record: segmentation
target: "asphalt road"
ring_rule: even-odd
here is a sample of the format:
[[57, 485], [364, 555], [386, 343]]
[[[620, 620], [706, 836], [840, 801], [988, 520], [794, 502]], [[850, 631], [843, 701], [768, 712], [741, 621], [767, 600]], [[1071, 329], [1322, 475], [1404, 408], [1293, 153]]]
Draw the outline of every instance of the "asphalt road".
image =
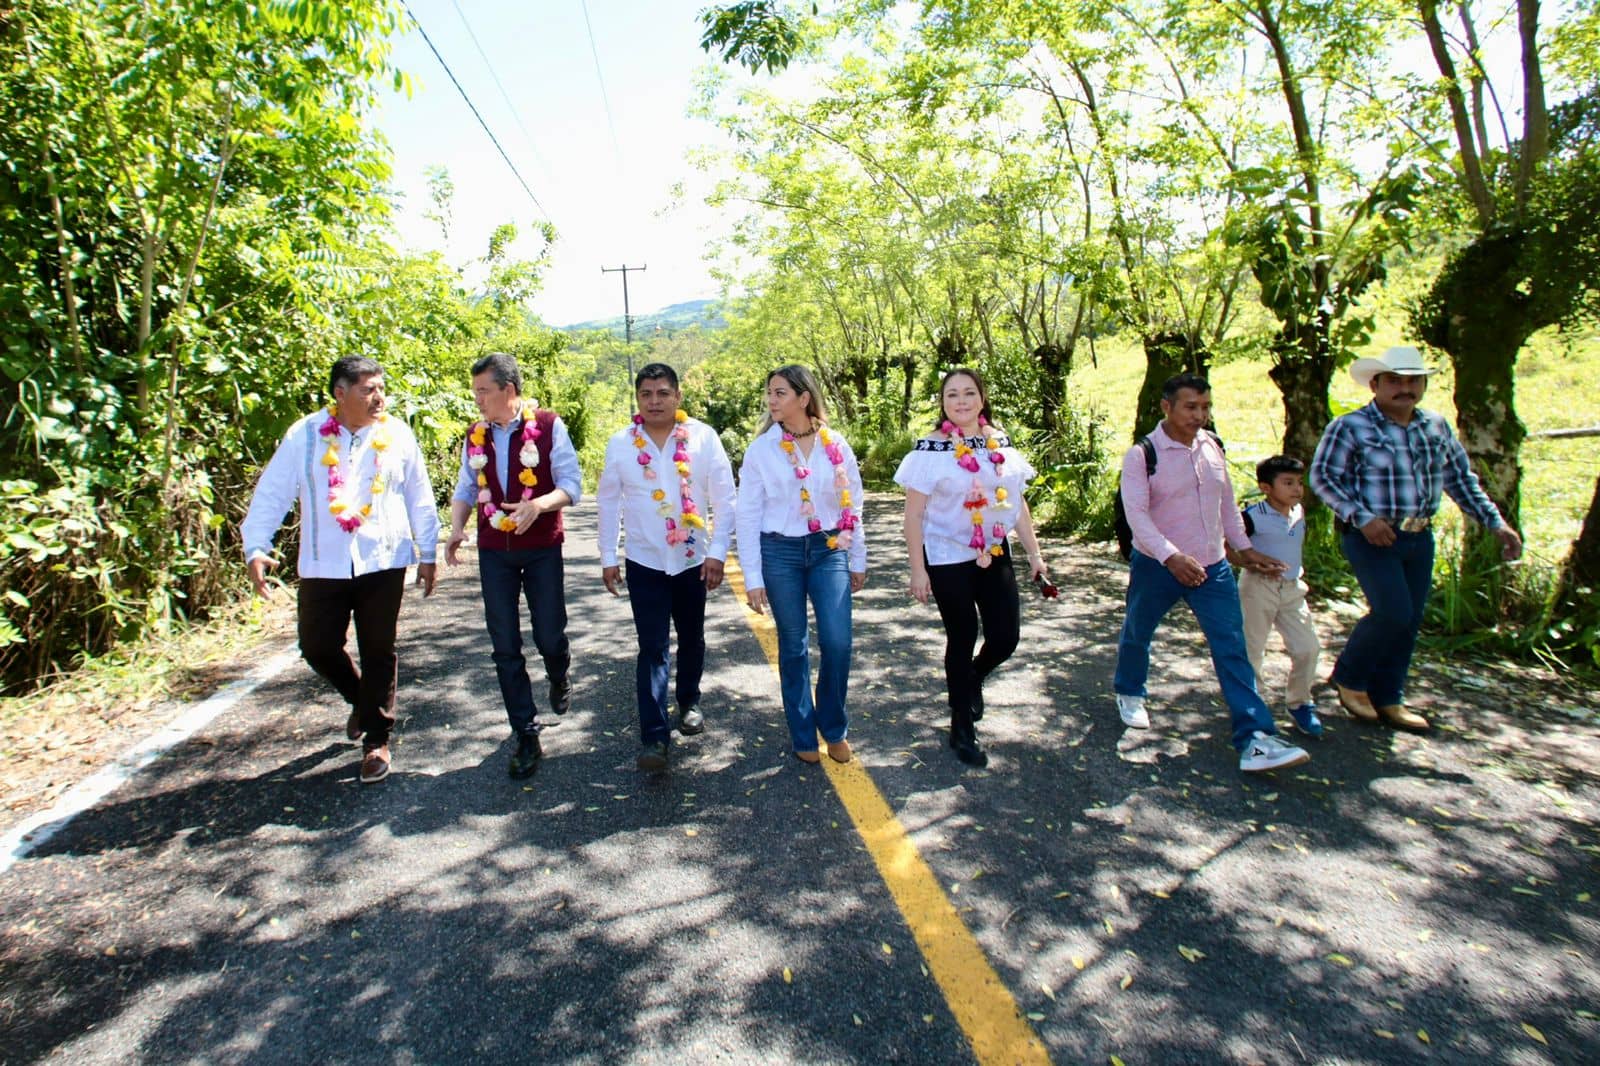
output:
[[[0, 876], [0, 1062], [115, 1062], [973, 1062], [973, 1052], [825, 773], [789, 757], [774, 675], [730, 590], [710, 602], [705, 735], [680, 742], [669, 775], [638, 774], [630, 612], [601, 588], [590, 508], [574, 512], [566, 555], [576, 689], [573, 710], [545, 733], [546, 761], [529, 783], [507, 779], [508, 735], [483, 631], [474, 567], [453, 569], [431, 600], [409, 595], [402, 617], [401, 726], [390, 780], [365, 788], [355, 780], [359, 750], [342, 739], [343, 707], [298, 663]], [[1307, 768], [1242, 779], [1202, 646], [1187, 619], [1168, 624], [1154, 661], [1153, 731], [1125, 737], [1109, 698], [1123, 574], [1099, 549], [1052, 550], [1063, 599], [1026, 601], [1023, 647], [986, 690], [989, 769], [965, 770], [946, 749], [937, 615], [907, 600], [896, 503], [871, 500], [872, 580], [858, 601], [852, 740], [871, 775], [1056, 1062], [1194, 1063], [1589, 1062], [1600, 1060], [1600, 777], [1596, 720], [1541, 698], [1515, 700], [1493, 680], [1451, 687], [1444, 663], [1421, 683], [1417, 703], [1444, 727], [1420, 739], [1333, 719]]]

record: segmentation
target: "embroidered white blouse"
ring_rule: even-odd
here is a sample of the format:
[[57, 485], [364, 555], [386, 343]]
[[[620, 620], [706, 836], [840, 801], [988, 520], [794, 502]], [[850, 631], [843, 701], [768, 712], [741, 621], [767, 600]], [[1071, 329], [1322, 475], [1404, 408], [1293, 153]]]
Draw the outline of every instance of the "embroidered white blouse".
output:
[[[924, 548], [929, 566], [967, 562], [977, 558], [979, 550], [970, 546], [973, 527], [971, 512], [963, 506], [975, 477], [989, 503], [983, 508], [987, 542], [993, 544], [992, 528], [998, 523], [1009, 536], [1021, 513], [1024, 485], [1037, 475], [1035, 470], [1003, 433], [997, 435], [998, 450], [1005, 460], [998, 468], [989, 460], [989, 453], [984, 436], [965, 438], [980, 462], [976, 475], [958, 466], [952, 442], [942, 436], [918, 439], [913, 450], [905, 455], [894, 477], [897, 484], [929, 496], [923, 517]], [[1008, 507], [996, 507], [995, 488], [1005, 487]]]
[[688, 430], [687, 449], [693, 498], [709, 530], [691, 530], [690, 540], [683, 545], [667, 546], [665, 521], [652, 494], [657, 488], [665, 492], [675, 520], [679, 510], [679, 479], [672, 460], [677, 442], [670, 434], [664, 447], [657, 448], [647, 431], [640, 428], [656, 477], [648, 480], [637, 458], [641, 450], [634, 443], [632, 427], [621, 429], [609, 439], [596, 491], [600, 558], [603, 567], [618, 565], [618, 545], [620, 529], [627, 528], [626, 556], [632, 562], [673, 576], [699, 565], [707, 558], [726, 560], [735, 522], [735, 488], [732, 467], [720, 439], [709, 425], [692, 418], [681, 424]]
[[[775, 424], [751, 442], [741, 463], [736, 511], [738, 554], [747, 590], [765, 589], [761, 560], [760, 533], [772, 532], [787, 536], [804, 536], [809, 533], [808, 518], [801, 513], [800, 487], [808, 488], [816, 515], [823, 530], [836, 530], [840, 514], [839, 493], [834, 484], [834, 469], [825, 454], [819, 437], [813, 437], [810, 456], [800, 453], [801, 463], [810, 473], [802, 482], [781, 446], [783, 427]], [[852, 498], [852, 512], [860, 518], [864, 501], [859, 466], [850, 445], [837, 430], [828, 430], [843, 452], [847, 486]], [[848, 570], [865, 574], [867, 563], [863, 520], [856, 527], [849, 548]]]
[[298, 574], [310, 578], [349, 578], [421, 562], [435, 563], [440, 522], [429, 476], [415, 438], [404, 421], [391, 415], [384, 425], [391, 442], [382, 450], [370, 446], [379, 426], [371, 425], [353, 434], [341, 425], [338, 442], [341, 475], [355, 505], [366, 504], [375, 469], [381, 464], [386, 491], [371, 498], [372, 513], [354, 533], [346, 533], [328, 510], [327, 467], [320, 461], [328, 446], [318, 431], [328, 418], [326, 410], [309, 415], [292, 426], [263, 470], [241, 528], [246, 560], [271, 555], [273, 538], [290, 508], [299, 500], [301, 516]]

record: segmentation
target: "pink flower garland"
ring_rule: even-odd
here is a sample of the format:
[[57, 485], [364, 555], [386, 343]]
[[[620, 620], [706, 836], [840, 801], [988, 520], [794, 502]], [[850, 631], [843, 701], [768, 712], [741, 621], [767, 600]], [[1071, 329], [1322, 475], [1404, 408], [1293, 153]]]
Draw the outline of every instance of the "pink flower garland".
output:
[[382, 464], [383, 453], [391, 443], [386, 426], [389, 416], [383, 413], [377, 417], [378, 428], [371, 439], [371, 446], [376, 452], [373, 476], [369, 489], [369, 501], [356, 509], [341, 491], [345, 483], [341, 470], [338, 451], [341, 426], [336, 417], [334, 408], [329, 406], [327, 418], [317, 430], [328, 444], [321, 460], [328, 470], [328, 509], [345, 533], [354, 533], [370, 515], [376, 498], [385, 491]]
[[[837, 534], [828, 538], [828, 548], [848, 548], [853, 541], [853, 532], [859, 524], [859, 517], [854, 513], [843, 449], [826, 426], [820, 426], [817, 431], [824, 453], [834, 470], [834, 486], [839, 496], [840, 510]], [[810, 468], [801, 464], [794, 435], [784, 429], [780, 445], [800, 482], [801, 514], [808, 519], [808, 530], [814, 533], [822, 530], [822, 522], [816, 515], [810, 492], [804, 483], [811, 473]]]
[[[674, 517], [672, 504], [666, 500], [666, 491], [658, 487], [652, 490], [652, 498], [657, 504], [657, 512], [664, 519], [666, 527], [666, 543], [670, 546], [687, 545], [685, 558], [693, 558], [696, 549], [689, 543], [693, 529], [705, 529], [705, 521], [698, 512], [692, 489], [690, 458], [688, 451], [689, 432], [686, 423], [688, 416], [679, 409], [674, 415], [675, 425], [671, 435], [675, 445], [672, 461], [679, 480], [679, 513]], [[649, 453], [646, 439], [641, 430], [644, 420], [642, 414], [634, 413], [630, 430], [644, 481], [656, 481], [657, 475], [651, 465], [653, 458]]]
[[[469, 436], [468, 451], [468, 465], [476, 472], [479, 491], [477, 499], [482, 506], [483, 514], [493, 528], [509, 533], [516, 530], [516, 521], [508, 513], [500, 511], [493, 502], [484, 468], [488, 463], [487, 448], [488, 422], [480, 421], [473, 426]], [[519, 474], [519, 483], [523, 486], [521, 501], [533, 500], [538, 480], [532, 469], [541, 461], [537, 442], [543, 433], [537, 424], [538, 407], [530, 401], [522, 409], [522, 441], [518, 456], [524, 469]], [[510, 500], [510, 492], [506, 493], [506, 500]]]
[[[989, 566], [993, 558], [1002, 554], [1006, 531], [1002, 523], [994, 522], [989, 532], [992, 537], [992, 544], [986, 537], [986, 518], [983, 510], [989, 504], [977, 475], [980, 469], [980, 463], [974, 451], [961, 436], [959, 429], [951, 420], [945, 418], [940, 428], [953, 445], [957, 463], [962, 469], [974, 475], [963, 505], [972, 515], [973, 533], [968, 546], [979, 551], [976, 561], [980, 569]], [[1005, 459], [998, 442], [990, 433], [987, 419], [980, 415], [979, 428], [985, 430], [985, 445], [987, 456], [998, 478]], [[1006, 488], [996, 485], [994, 509], [1001, 510], [1009, 509]]]

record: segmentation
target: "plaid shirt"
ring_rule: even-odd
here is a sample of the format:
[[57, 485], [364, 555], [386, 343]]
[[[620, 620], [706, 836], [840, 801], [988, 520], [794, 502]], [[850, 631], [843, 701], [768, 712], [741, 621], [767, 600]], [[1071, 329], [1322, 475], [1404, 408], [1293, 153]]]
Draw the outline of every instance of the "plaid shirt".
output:
[[1309, 481], [1316, 492], [1343, 521], [1360, 528], [1375, 517], [1397, 520], [1408, 517], [1431, 517], [1438, 511], [1442, 492], [1448, 492], [1464, 512], [1490, 530], [1500, 527], [1504, 521], [1472, 470], [1467, 454], [1443, 417], [1417, 408], [1410, 423], [1403, 426], [1385, 417], [1374, 402], [1334, 420], [1325, 430], [1309, 469]]

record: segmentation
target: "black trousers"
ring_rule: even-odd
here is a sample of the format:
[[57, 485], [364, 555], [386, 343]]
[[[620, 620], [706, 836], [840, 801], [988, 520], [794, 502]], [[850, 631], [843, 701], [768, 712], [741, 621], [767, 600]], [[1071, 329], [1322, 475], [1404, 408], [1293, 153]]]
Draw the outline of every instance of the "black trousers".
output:
[[[356, 709], [368, 749], [386, 744], [395, 722], [397, 667], [396, 640], [398, 616], [404, 592], [406, 571], [402, 566], [346, 579], [301, 578], [298, 588], [298, 637], [303, 658], [315, 672], [330, 682], [348, 704]], [[347, 632], [353, 617], [361, 669], [357, 670], [346, 649]]]
[[542, 658], [548, 680], [554, 684], [567, 678], [570, 665], [570, 646], [566, 635], [567, 615], [564, 596], [564, 564], [561, 544], [545, 548], [505, 550], [479, 548], [478, 557], [486, 624], [491, 644], [493, 662], [512, 731], [520, 736], [538, 731], [537, 710], [525, 657], [520, 610], [522, 601], [527, 604], [534, 644]]
[[[947, 635], [944, 661], [953, 730], [971, 735], [973, 694], [982, 681], [1015, 651], [1020, 635], [1020, 600], [1013, 562], [1008, 543], [1000, 556], [993, 558], [989, 567], [980, 568], [975, 561], [927, 567], [932, 591]], [[974, 657], [981, 626], [983, 645]]]

